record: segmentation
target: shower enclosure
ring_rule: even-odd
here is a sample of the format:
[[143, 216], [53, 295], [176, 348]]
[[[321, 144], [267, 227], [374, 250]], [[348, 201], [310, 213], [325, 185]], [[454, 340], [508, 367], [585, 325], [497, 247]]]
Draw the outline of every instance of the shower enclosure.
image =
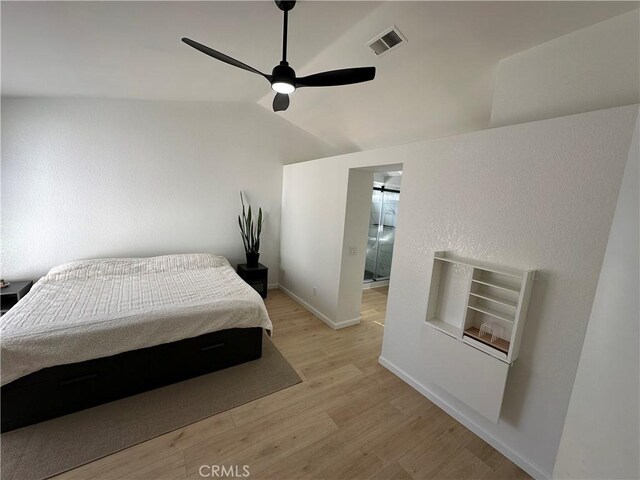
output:
[[365, 282], [385, 280], [389, 278], [392, 260], [400, 190], [383, 186], [373, 186], [368, 241], [364, 277]]

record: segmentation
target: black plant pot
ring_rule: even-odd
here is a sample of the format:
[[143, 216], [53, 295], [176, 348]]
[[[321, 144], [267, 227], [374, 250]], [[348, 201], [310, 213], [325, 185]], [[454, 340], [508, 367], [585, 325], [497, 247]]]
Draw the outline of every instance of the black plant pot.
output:
[[259, 253], [257, 252], [248, 252], [247, 251], [246, 256], [247, 267], [252, 268], [258, 267]]

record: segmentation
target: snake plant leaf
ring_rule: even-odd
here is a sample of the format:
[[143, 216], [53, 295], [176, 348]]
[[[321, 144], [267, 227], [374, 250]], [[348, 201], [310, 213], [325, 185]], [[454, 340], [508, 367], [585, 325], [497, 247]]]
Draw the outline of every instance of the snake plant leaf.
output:
[[238, 217], [238, 223], [240, 228], [241, 234], [244, 240], [245, 235], [245, 231], [244, 228], [240, 215]]
[[244, 229], [240, 215], [238, 217], [238, 223], [240, 227], [242, 240], [243, 240], [243, 244], [245, 248], [245, 252], [247, 249], [247, 245], [246, 236], [244, 230]]
[[245, 250], [246, 253], [255, 252], [255, 253], [259, 252], [260, 246], [260, 239], [263, 223], [263, 213], [260, 206], [256, 219], [252, 210], [251, 205], [245, 205], [243, 192], [241, 190], [240, 194], [242, 206], [242, 214], [238, 216], [238, 221]]
[[259, 251], [260, 245], [260, 238], [262, 227], [263, 221], [263, 217], [262, 210], [263, 209], [259, 208], [258, 218], [257, 223], [257, 227], [255, 251]]

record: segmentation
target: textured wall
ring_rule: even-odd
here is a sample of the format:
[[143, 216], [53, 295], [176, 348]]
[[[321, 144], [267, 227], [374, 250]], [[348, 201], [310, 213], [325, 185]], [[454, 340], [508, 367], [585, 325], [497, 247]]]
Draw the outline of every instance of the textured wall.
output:
[[[382, 357], [417, 384], [439, 395], [461, 418], [528, 471], [541, 477], [551, 475], [588, 320], [638, 109], [630, 106], [554, 119], [285, 166], [281, 266], [285, 273], [280, 282], [330, 317], [335, 314], [340, 294], [337, 290], [344, 256], [343, 238], [349, 169], [397, 162], [403, 164], [403, 179]], [[494, 425], [431, 383], [424, 347], [433, 330], [424, 324], [433, 252], [447, 249], [461, 255], [505, 265], [538, 270], [519, 359], [509, 374], [500, 424]], [[325, 195], [318, 194], [330, 177], [335, 188]], [[326, 288], [313, 297], [311, 286], [314, 280]], [[317, 230], [311, 227], [310, 219], [320, 219]]]
[[640, 479], [640, 462], [638, 455], [640, 448], [640, 355], [639, 351], [640, 325], [639, 313], [640, 269], [639, 249], [640, 243], [640, 187], [639, 122], [636, 127], [624, 175], [594, 302], [569, 405], [554, 471], [554, 478], [569, 479], [595, 478], [600, 479], [618, 478]]
[[270, 283], [276, 283], [279, 260], [280, 203], [283, 162], [307, 159], [325, 154], [324, 146], [315, 138], [256, 105], [75, 99], [2, 98], [2, 278], [37, 278], [57, 264], [78, 259], [114, 256], [139, 256], [184, 252], [208, 252], [226, 255], [234, 262], [243, 260], [243, 250], [236, 219], [239, 209], [239, 189], [246, 191], [253, 205], [261, 205], [266, 212], [261, 261], [270, 267]]

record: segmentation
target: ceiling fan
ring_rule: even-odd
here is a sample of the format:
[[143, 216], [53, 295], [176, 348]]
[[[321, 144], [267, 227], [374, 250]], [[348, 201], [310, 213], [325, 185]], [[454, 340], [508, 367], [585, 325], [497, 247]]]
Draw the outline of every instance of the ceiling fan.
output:
[[188, 38], [181, 38], [184, 43], [216, 59], [231, 65], [262, 76], [270, 82], [272, 88], [276, 93], [273, 103], [273, 111], [282, 111], [287, 109], [290, 103], [289, 94], [302, 87], [320, 87], [346, 85], [369, 81], [375, 78], [375, 67], [364, 67], [344, 69], [323, 72], [303, 77], [297, 77], [295, 73], [286, 60], [287, 44], [288, 13], [295, 5], [297, 1], [283, 1], [275, 0], [277, 7], [284, 12], [282, 61], [274, 67], [271, 75], [266, 74], [229, 56], [208, 47]]

